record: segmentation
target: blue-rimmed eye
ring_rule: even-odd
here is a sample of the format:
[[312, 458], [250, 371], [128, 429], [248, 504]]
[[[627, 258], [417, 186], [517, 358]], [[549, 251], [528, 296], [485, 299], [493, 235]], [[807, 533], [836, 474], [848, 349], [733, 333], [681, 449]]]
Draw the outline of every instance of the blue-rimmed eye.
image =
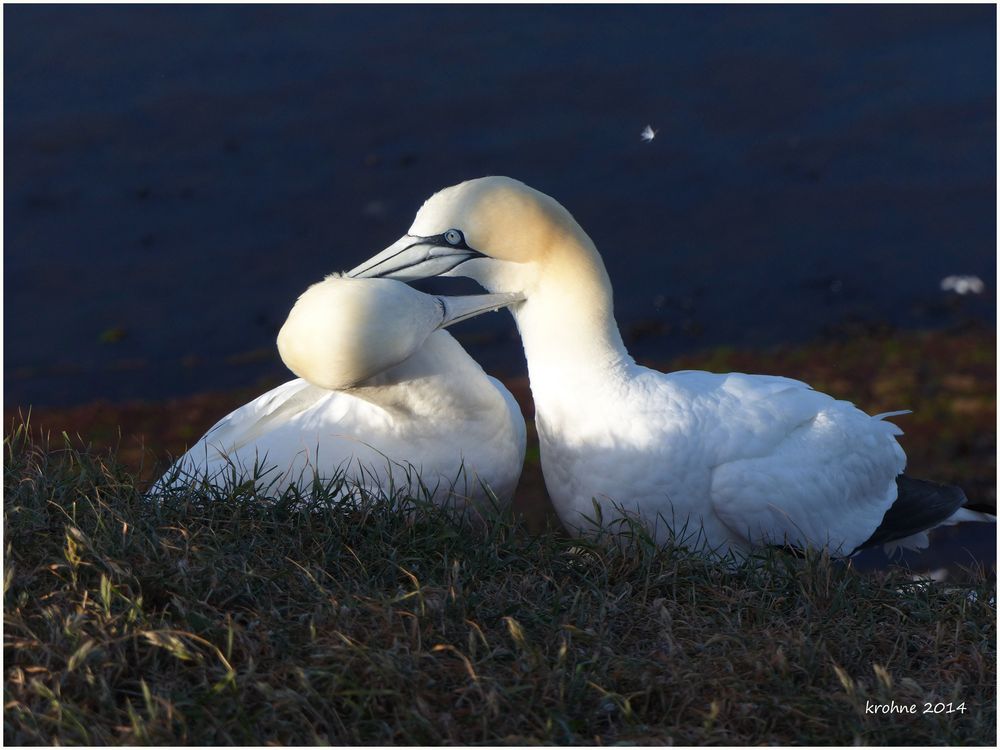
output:
[[444, 233], [444, 237], [447, 242], [452, 245], [458, 245], [462, 240], [462, 233], [455, 229], [451, 229]]

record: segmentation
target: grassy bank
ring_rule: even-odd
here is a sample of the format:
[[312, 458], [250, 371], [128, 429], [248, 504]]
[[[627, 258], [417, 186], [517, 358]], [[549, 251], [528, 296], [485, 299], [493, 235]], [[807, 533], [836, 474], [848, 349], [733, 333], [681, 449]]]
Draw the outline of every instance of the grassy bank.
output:
[[[34, 410], [27, 429], [16, 405], [5, 408], [5, 741], [10, 744], [231, 743], [647, 743], [995, 744], [996, 656], [995, 571], [971, 568], [942, 584], [914, 585], [904, 570], [869, 572], [819, 559], [800, 561], [775, 556], [754, 567], [728, 572], [676, 548], [630, 554], [598, 546], [579, 549], [553, 530], [531, 427], [532, 408], [526, 380], [507, 380], [529, 420], [529, 454], [516, 499], [528, 529], [501, 520], [472, 533], [431, 508], [412, 517], [387, 507], [309, 513], [281, 504], [267, 508], [244, 496], [211, 499], [195, 494], [153, 510], [140, 499], [147, 482], [218, 418], [271, 385], [169, 400]], [[915, 414], [899, 419], [912, 473], [958, 483], [979, 503], [996, 504], [996, 338], [992, 331], [884, 334], [755, 352], [722, 349], [655, 364], [662, 368], [790, 374], [873, 412], [911, 407]], [[868, 704], [916, 706], [918, 714], [868, 714]], [[922, 713], [926, 704], [953, 704], [954, 713]], [[970, 560], [949, 549], [950, 562]]]
[[[38, 441], [25, 429], [13, 429], [5, 444], [5, 743], [15, 744], [611, 743], [996, 744], [996, 581], [972, 570], [972, 584], [917, 585], [901, 573], [864, 574], [821, 558], [802, 561], [776, 555], [733, 572], [677, 549], [580, 547], [551, 532], [531, 535], [503, 520], [471, 532], [430, 507], [409, 516], [396, 507], [294, 509], [290, 502], [266, 506], [238, 493], [216, 499], [193, 493], [153, 509], [139, 495], [134, 474], [110, 458]], [[868, 714], [868, 704], [916, 706], [917, 714]], [[923, 713], [926, 703], [952, 705], [953, 713]]]

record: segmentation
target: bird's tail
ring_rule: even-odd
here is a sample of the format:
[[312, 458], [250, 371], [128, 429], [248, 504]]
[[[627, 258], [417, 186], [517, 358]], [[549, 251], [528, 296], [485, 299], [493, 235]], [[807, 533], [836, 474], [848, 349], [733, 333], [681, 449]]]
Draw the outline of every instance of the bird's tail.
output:
[[996, 522], [996, 515], [962, 507], [968, 502], [963, 491], [958, 487], [909, 477], [901, 474], [897, 478], [897, 498], [883, 518], [882, 522], [869, 539], [860, 545], [855, 551], [884, 544], [886, 552], [890, 554], [897, 548], [922, 549], [928, 546], [929, 540], [927, 532], [935, 527], [965, 522]]

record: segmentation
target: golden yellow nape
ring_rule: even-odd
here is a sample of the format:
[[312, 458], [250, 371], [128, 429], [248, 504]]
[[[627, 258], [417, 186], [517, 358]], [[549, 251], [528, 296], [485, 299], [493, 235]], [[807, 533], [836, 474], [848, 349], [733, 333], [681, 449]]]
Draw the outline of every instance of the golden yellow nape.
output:
[[308, 288], [295, 303], [278, 335], [277, 346], [282, 360], [292, 372], [315, 385], [331, 390], [353, 387], [408, 359], [443, 322], [443, 309], [434, 297], [421, 293], [400, 282], [383, 279], [362, 280], [332, 276]]

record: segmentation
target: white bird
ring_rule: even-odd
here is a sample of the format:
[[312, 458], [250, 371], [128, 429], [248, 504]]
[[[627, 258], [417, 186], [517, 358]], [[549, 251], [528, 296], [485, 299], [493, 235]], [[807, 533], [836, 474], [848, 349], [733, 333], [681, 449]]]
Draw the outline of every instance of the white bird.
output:
[[548, 492], [563, 523], [575, 533], [593, 531], [595, 520], [608, 526], [624, 515], [641, 518], [661, 543], [672, 534], [721, 552], [745, 550], [760, 545], [826, 548], [834, 555], [847, 555], [877, 544], [925, 547], [927, 530], [937, 525], [988, 518], [960, 507], [966, 501], [962, 490], [902, 476], [906, 456], [895, 438], [902, 432], [882, 415], [871, 417], [849, 403], [812, 390], [807, 384], [783, 377], [686, 371], [666, 374], [638, 366], [626, 351], [614, 318], [610, 280], [595, 245], [566, 209], [550, 197], [509, 178], [487, 177], [444, 189], [424, 203], [406, 237], [350, 272], [350, 276], [413, 279], [436, 275], [469, 276], [491, 291], [523, 294], [524, 301], [511, 306], [524, 345], [535, 408], [543, 471]]
[[348, 486], [387, 493], [403, 489], [416, 493], [426, 489], [435, 502], [485, 509], [495, 498], [505, 505], [511, 499], [520, 475], [525, 451], [525, 422], [515, 399], [500, 382], [487, 375], [449, 333], [439, 329], [471, 316], [500, 308], [521, 298], [510, 294], [450, 297], [426, 295], [394, 280], [329, 277], [301, 294], [277, 337], [281, 359], [299, 378], [275, 388], [226, 416], [200, 439], [159, 482], [153, 492], [205, 480], [217, 486], [254, 480], [260, 492], [279, 493], [294, 484], [308, 489], [315, 479], [347, 478]]
[[640, 135], [644, 142], [651, 142], [655, 138], [658, 131], [653, 129], [652, 126], [647, 124], [647, 125]]

